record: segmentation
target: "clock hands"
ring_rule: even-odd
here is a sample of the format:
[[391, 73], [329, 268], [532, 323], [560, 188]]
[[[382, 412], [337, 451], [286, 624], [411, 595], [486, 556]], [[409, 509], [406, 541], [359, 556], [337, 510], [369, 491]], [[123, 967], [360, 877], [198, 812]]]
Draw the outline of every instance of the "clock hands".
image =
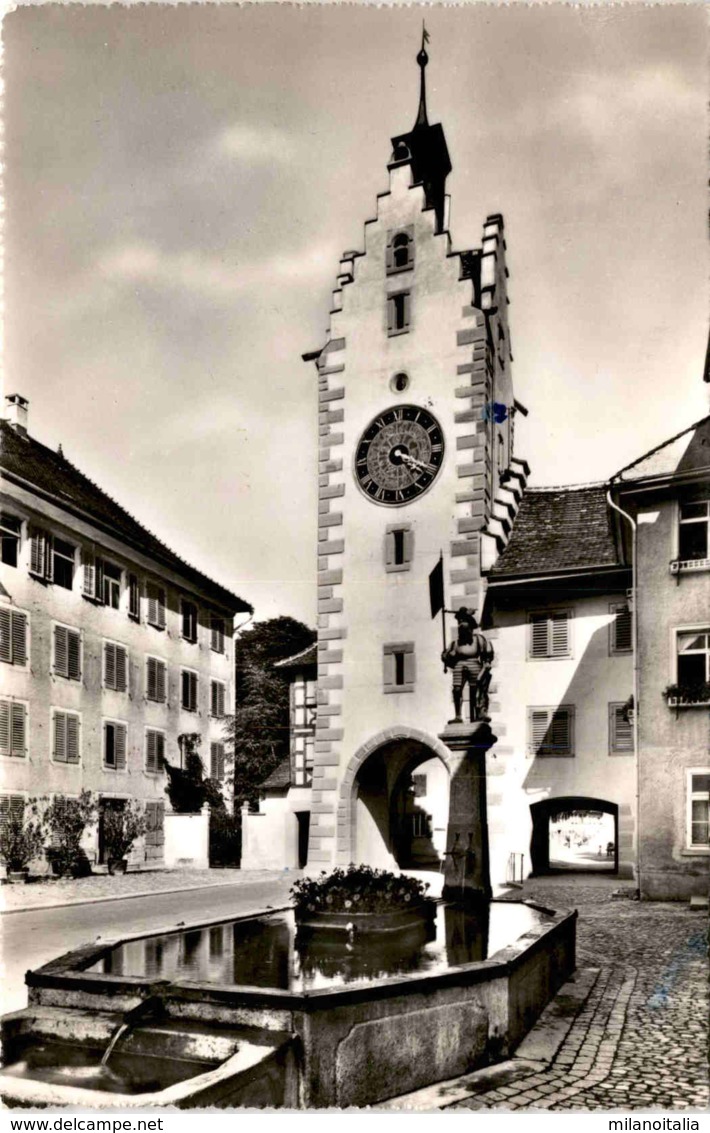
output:
[[399, 453], [401, 461], [409, 467], [412, 467], [420, 471], [430, 471], [429, 465], [405, 453]]

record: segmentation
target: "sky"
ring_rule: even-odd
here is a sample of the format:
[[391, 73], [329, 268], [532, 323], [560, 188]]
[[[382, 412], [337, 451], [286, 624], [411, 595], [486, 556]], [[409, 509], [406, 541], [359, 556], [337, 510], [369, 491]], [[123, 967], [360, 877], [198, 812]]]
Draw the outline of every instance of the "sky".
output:
[[376, 193], [386, 190], [391, 137], [412, 127], [418, 100], [417, 51], [424, 11], [429, 34], [428, 117], [444, 126], [454, 169], [448, 181], [454, 249], [479, 246], [485, 215], [501, 211], [505, 216], [515, 395], [531, 412], [516, 421], [516, 451], [532, 466], [531, 485], [599, 481], [708, 412], [707, 387], [701, 380], [707, 339], [706, 24], [704, 5], [497, 5], [378, 7], [257, 5], [28, 6], [6, 15], [3, 25], [5, 100], [5, 390], [30, 398], [30, 433], [67, 457], [187, 560], [255, 605], [257, 620], [285, 613], [315, 624], [317, 399], [315, 369], [300, 356], [323, 345], [340, 254], [363, 245], [363, 221], [374, 215]]

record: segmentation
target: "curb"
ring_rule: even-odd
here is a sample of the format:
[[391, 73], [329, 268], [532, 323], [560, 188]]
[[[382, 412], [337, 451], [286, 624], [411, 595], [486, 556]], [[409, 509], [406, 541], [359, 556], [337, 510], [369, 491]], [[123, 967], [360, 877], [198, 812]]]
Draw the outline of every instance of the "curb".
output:
[[15, 915], [20, 913], [47, 912], [56, 909], [122, 900], [128, 900], [149, 897], [157, 897], [178, 893], [240, 885], [245, 886], [279, 880], [282, 874], [274, 878], [217, 882], [206, 885], [197, 884], [169, 889], [151, 890], [98, 897], [80, 898], [47, 905], [28, 906], [12, 909], [0, 910], [0, 916]]

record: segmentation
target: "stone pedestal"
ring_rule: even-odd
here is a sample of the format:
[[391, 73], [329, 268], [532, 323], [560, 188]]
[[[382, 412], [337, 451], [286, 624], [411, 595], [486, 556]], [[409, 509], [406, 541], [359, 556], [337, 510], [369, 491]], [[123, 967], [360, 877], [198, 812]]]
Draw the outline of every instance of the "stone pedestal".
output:
[[451, 774], [443, 896], [447, 900], [476, 905], [491, 898], [488, 840], [485, 766], [485, 753], [497, 741], [487, 722], [448, 724], [440, 738], [452, 753], [449, 762]]

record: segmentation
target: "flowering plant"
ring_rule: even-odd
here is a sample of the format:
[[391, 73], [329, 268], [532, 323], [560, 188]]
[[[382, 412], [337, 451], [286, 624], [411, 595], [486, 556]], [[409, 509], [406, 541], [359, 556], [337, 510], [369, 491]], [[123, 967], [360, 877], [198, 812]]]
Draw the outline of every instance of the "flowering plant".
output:
[[309, 913], [326, 911], [336, 913], [381, 913], [405, 909], [429, 899], [426, 894], [429, 884], [407, 876], [398, 876], [390, 872], [352, 863], [345, 869], [337, 868], [330, 873], [322, 872], [318, 877], [301, 879], [295, 882], [290, 891], [294, 903], [297, 918], [305, 918]]

